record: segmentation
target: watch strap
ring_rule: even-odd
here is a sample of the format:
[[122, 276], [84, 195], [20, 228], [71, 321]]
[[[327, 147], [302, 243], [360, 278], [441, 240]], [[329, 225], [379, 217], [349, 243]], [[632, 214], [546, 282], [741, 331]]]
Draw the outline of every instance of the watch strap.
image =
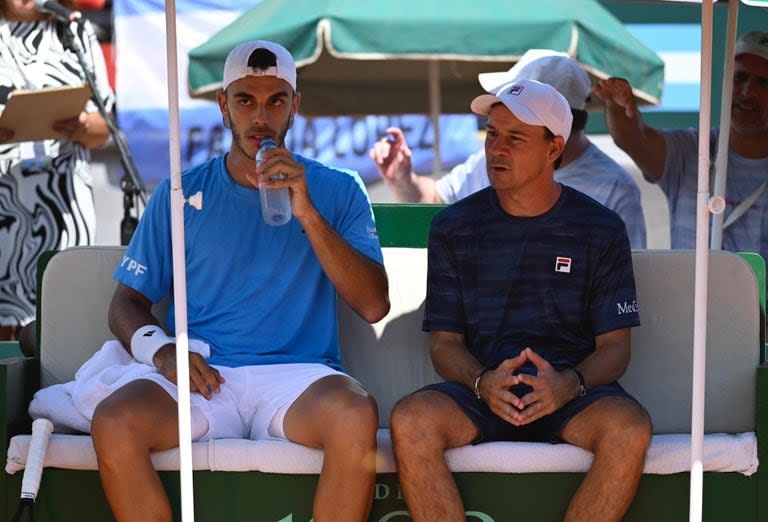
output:
[[481, 393], [480, 395], [479, 387], [480, 381], [484, 374], [492, 370], [490, 369], [492, 368], [484, 368], [478, 375], [475, 379], [474, 382], [474, 393], [476, 397], [478, 400], [482, 400]]
[[578, 381], [578, 397], [582, 397], [586, 395], [587, 392], [586, 385], [584, 378], [580, 371], [575, 368], [569, 368], [568, 370], [573, 373], [576, 377]]

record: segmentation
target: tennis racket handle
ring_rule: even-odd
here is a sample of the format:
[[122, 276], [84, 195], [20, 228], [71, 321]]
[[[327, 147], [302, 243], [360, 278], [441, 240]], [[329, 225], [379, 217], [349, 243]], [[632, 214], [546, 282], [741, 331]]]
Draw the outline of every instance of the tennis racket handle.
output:
[[32, 424], [32, 433], [25, 468], [23, 475], [21, 491], [21, 498], [35, 500], [39, 489], [47, 447], [53, 428], [53, 424], [47, 419], [36, 419]]

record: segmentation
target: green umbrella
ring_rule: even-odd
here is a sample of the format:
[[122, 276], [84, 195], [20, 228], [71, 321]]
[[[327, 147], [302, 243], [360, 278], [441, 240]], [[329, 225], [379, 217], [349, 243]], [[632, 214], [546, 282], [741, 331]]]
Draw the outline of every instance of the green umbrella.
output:
[[[624, 77], [635, 87], [638, 102], [658, 104], [663, 81], [663, 61], [628, 32], [618, 20], [594, 0], [507, 0], [503, 2], [476, 2], [468, 0], [265, 0], [189, 53], [190, 94], [194, 97], [213, 97], [222, 82], [223, 67], [227, 54], [238, 44], [251, 39], [265, 39], [280, 43], [292, 53], [299, 69], [298, 87], [303, 94], [301, 109], [302, 114], [322, 115], [430, 113], [434, 124], [441, 113], [468, 113], [470, 100], [482, 91], [477, 79], [477, 73], [506, 70], [530, 48], [541, 48], [564, 52], [578, 61], [593, 78]], [[439, 143], [437, 132], [433, 143]]]

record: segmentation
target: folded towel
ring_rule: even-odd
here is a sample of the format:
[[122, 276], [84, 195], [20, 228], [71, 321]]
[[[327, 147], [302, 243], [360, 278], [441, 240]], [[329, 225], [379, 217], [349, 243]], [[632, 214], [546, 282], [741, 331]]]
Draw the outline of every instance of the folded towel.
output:
[[[76, 372], [74, 381], [41, 389], [34, 396], [29, 407], [29, 412], [33, 419], [44, 418], [51, 420], [57, 433], [90, 432], [90, 425], [95, 409], [101, 401], [129, 382], [157, 372], [156, 368], [136, 361], [117, 340], [109, 340]], [[210, 357], [210, 346], [202, 341], [190, 339], [189, 344], [190, 351], [198, 353], [206, 359]]]
[[72, 390], [75, 383], [72, 381], [67, 383], [55, 385], [43, 388], [36, 392], [29, 406], [29, 413], [33, 419], [44, 418], [50, 420], [54, 426], [54, 433], [90, 432], [90, 418], [87, 418], [80, 413], [72, 400]]
[[[568, 444], [509, 442], [495, 442], [460, 447], [446, 452], [446, 461], [453, 472], [487, 472], [510, 473], [552, 472], [586, 472], [592, 464], [592, 453]], [[323, 452], [287, 441], [263, 440], [219, 439], [192, 443], [193, 469], [219, 471], [260, 471], [268, 473], [299, 474], [319, 474], [323, 463]], [[757, 440], [754, 432], [735, 434], [709, 434], [704, 437], [703, 462], [705, 472], [737, 472], [750, 477], [758, 469]], [[690, 468], [691, 436], [687, 434], [653, 435], [644, 468], [645, 474], [670, 474], [687, 472]], [[45, 460], [44, 466], [67, 469], [96, 470], [98, 465], [90, 436], [54, 434], [51, 438]], [[24, 468], [30, 436], [20, 435], [12, 438], [9, 445], [6, 472], [12, 474]], [[378, 444], [377, 473], [391, 473], [396, 470], [389, 430], [379, 429], [377, 439]], [[179, 462], [178, 447], [150, 455], [157, 470], [178, 470]]]

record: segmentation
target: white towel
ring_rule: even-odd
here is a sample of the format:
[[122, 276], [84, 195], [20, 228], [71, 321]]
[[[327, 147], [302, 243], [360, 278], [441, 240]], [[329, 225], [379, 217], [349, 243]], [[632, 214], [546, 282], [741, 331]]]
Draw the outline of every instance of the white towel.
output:
[[[531, 473], [536, 472], [586, 472], [592, 464], [592, 453], [567, 444], [495, 442], [460, 447], [446, 452], [446, 459], [450, 469], [455, 472]], [[240, 471], [256, 470], [268, 473], [319, 474], [323, 463], [323, 452], [287, 441], [264, 440], [219, 439], [192, 443], [193, 470]], [[757, 438], [753, 432], [735, 435], [725, 434], [707, 434], [704, 438], [703, 464], [705, 472], [737, 472], [750, 477], [757, 469]], [[644, 474], [671, 474], [687, 472], [690, 468], [691, 436], [686, 434], [653, 435], [645, 463]], [[96, 470], [98, 465], [90, 436], [53, 434], [45, 458], [44, 466], [66, 469]], [[11, 439], [8, 450], [6, 472], [12, 474], [24, 468], [30, 439], [30, 435], [18, 435]], [[380, 429], [378, 433], [377, 473], [391, 473], [396, 470], [389, 430]], [[150, 455], [156, 470], [178, 470], [179, 462], [178, 447]]]
[[[90, 432], [90, 425], [95, 409], [102, 400], [127, 383], [158, 371], [154, 367], [138, 362], [123, 348], [122, 344], [115, 340], [109, 340], [76, 372], [74, 381], [41, 389], [34, 396], [29, 407], [29, 412], [33, 419], [46, 418], [54, 422], [54, 432], [65, 433], [76, 431]], [[190, 351], [198, 353], [206, 359], [210, 357], [210, 346], [202, 341], [190, 339], [189, 344]]]
[[49, 419], [54, 425], [54, 433], [90, 432], [90, 419], [83, 416], [77, 409], [72, 400], [72, 392], [75, 382], [71, 382], [55, 385], [43, 388], [36, 392], [29, 406], [29, 413], [33, 419], [44, 418]]

